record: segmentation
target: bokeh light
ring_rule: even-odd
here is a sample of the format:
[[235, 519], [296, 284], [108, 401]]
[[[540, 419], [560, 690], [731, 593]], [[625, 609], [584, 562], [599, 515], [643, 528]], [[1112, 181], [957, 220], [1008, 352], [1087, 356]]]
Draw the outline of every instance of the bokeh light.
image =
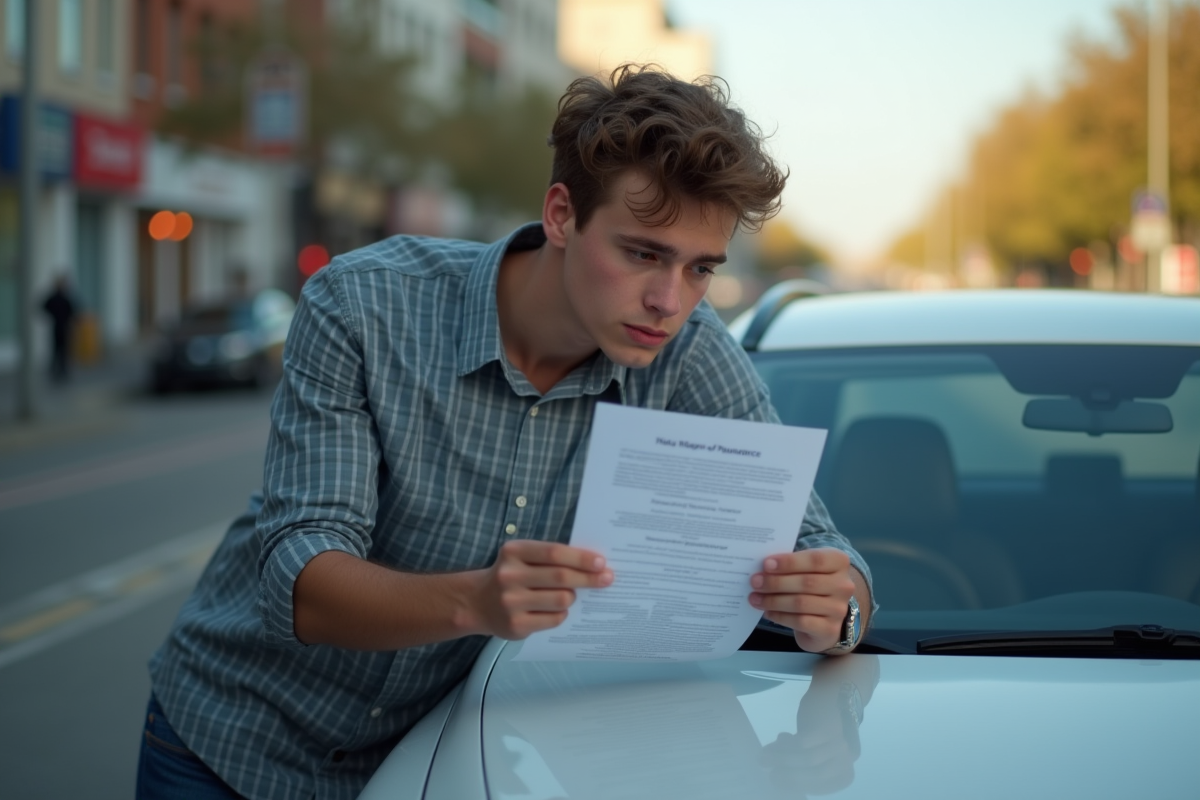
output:
[[317, 244], [312, 244], [301, 249], [298, 256], [298, 270], [306, 277], [310, 277], [330, 262], [330, 256], [325, 247]]
[[1072, 270], [1077, 274], [1081, 276], [1086, 276], [1091, 273], [1094, 265], [1094, 257], [1088, 249], [1081, 247], [1073, 249], [1069, 257], [1069, 263]]
[[174, 241], [181, 241], [187, 237], [191, 232], [194, 224], [192, 216], [186, 212], [181, 212], [174, 215], [174, 226], [169, 238]]
[[149, 221], [148, 230], [150, 237], [157, 241], [165, 240], [171, 236], [175, 228], [176, 220], [176, 216], [172, 211], [162, 210], [153, 215]]

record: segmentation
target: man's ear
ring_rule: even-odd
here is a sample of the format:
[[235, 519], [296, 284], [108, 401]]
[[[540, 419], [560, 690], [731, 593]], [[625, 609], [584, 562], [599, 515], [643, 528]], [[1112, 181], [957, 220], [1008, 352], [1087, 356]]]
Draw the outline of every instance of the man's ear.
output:
[[542, 217], [542, 223], [548, 242], [553, 246], [560, 248], [565, 248], [569, 233], [573, 232], [575, 215], [568, 188], [560, 182], [549, 187], [544, 198]]

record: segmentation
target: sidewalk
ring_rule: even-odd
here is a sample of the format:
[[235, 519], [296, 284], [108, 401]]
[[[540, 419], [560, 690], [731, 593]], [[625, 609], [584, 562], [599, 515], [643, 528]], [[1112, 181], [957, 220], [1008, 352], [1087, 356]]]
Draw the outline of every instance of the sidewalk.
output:
[[145, 345], [132, 345], [110, 351], [95, 365], [75, 366], [68, 381], [61, 385], [50, 383], [45, 365], [37, 364], [35, 372], [35, 415], [33, 420], [25, 421], [17, 419], [17, 376], [15, 372], [0, 372], [0, 453], [7, 453], [86, 435], [104, 430], [114, 425], [120, 414], [120, 407], [133, 397], [145, 391], [146, 358]]

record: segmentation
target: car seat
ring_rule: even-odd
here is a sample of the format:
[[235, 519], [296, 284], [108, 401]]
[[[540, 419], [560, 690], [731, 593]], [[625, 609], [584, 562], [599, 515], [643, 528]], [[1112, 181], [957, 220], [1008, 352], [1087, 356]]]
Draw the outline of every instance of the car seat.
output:
[[1200, 605], [1200, 461], [1199, 459], [1194, 487], [1195, 512], [1192, 518], [1191, 535], [1182, 541], [1176, 541], [1159, 549], [1155, 559], [1152, 577], [1151, 591]]
[[868, 562], [876, 584], [877, 601], [890, 609], [976, 608], [1009, 605], [1020, 601], [1023, 593], [1017, 572], [1007, 552], [991, 538], [962, 528], [959, 523], [957, 478], [953, 458], [942, 429], [929, 420], [905, 417], [868, 417], [853, 422], [843, 434], [834, 457], [828, 500], [834, 521]]
[[1044, 468], [1044, 489], [1040, 525], [1039, 549], [1042, 556], [1031, 567], [1036, 573], [1028, 577], [1040, 594], [1095, 590], [1135, 590], [1139, 588], [1140, 559], [1146, 559], [1146, 553], [1129, 548], [1130, 530], [1123, 462], [1119, 454], [1102, 452], [1080, 453], [1063, 452], [1048, 455]]

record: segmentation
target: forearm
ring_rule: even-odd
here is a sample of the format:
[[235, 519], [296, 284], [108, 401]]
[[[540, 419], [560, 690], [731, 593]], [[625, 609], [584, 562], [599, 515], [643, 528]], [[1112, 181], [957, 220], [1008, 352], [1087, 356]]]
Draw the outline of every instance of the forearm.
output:
[[399, 572], [339, 551], [328, 551], [313, 557], [296, 578], [293, 593], [295, 637], [306, 644], [327, 644], [353, 650], [388, 651], [448, 640], [471, 634], [484, 633], [481, 622], [471, 610], [485, 571], [476, 571], [436, 574], [415, 574]]

